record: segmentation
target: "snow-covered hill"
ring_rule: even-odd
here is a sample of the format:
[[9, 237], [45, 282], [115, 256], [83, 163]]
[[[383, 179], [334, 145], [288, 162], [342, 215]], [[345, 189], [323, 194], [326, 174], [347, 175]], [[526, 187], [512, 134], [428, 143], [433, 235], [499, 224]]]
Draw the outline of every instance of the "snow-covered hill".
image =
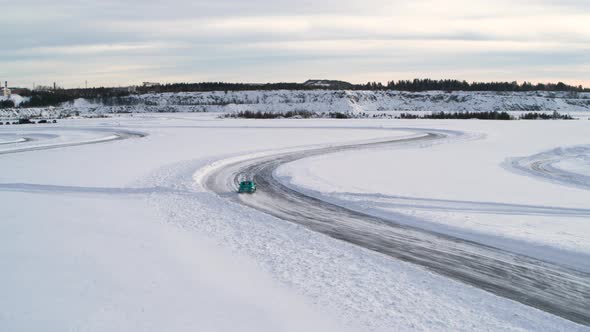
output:
[[18, 106], [22, 103], [29, 100], [29, 97], [23, 97], [19, 95], [15, 94], [11, 94], [13, 95], [7, 96], [0, 95], [0, 102], [3, 101], [10, 100], [17, 106]]
[[100, 113], [155, 112], [222, 112], [255, 111], [272, 112], [305, 111], [320, 113], [337, 112], [356, 114], [392, 114], [396, 112], [434, 112], [438, 111], [453, 112], [503, 111], [516, 112], [550, 112], [571, 113], [590, 111], [590, 93], [550, 92], [455, 92], [433, 91], [425, 92], [317, 90], [307, 91], [276, 90], [278, 91], [236, 91], [168, 93], [136, 95], [97, 101], [80, 99], [54, 109], [0, 110], [0, 117], [12, 117], [20, 115], [33, 115], [48, 111], [56, 115], [62, 115], [76, 113]]

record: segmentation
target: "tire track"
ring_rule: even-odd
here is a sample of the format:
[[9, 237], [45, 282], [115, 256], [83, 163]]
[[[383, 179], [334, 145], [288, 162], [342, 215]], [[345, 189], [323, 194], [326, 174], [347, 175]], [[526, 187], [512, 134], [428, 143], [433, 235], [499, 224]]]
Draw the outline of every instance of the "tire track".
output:
[[[61, 143], [27, 147], [20, 148], [2, 151], [0, 151], [0, 155], [12, 154], [51, 149], [87, 145], [96, 144], [132, 138], [142, 138], [148, 135], [144, 133], [124, 130], [114, 130], [112, 131], [108, 131], [108, 133], [112, 133], [112, 137], [108, 137], [85, 141], [77, 142]], [[29, 138], [28, 138], [27, 142], [34, 140]], [[96, 131], [104, 131], [102, 130], [93, 130]]]
[[[392, 220], [387, 220], [371, 216], [307, 196], [283, 185], [273, 176], [273, 172], [282, 165], [303, 158], [336, 152], [378, 147], [398, 147], [402, 145], [428, 144], [447, 138], [453, 134], [428, 130], [424, 136], [373, 143], [347, 145], [272, 155], [233, 163], [217, 169], [205, 177], [202, 185], [221, 196], [282, 219], [302, 225], [314, 231], [399, 259], [422, 266], [437, 273], [496, 294], [562, 317], [580, 324], [590, 326], [590, 274], [450, 236], [399, 224]], [[256, 195], [239, 195], [235, 193], [239, 181], [245, 178], [253, 179], [259, 186]]]

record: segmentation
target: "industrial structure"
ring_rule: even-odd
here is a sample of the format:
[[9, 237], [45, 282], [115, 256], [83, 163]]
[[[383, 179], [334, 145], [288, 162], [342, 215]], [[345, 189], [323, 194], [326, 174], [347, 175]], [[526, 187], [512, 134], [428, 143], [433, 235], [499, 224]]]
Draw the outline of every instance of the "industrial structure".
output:
[[156, 87], [161, 85], [160, 83], [156, 82], [143, 82], [143, 86], [144, 88], [149, 87], [147, 88], [152, 87]]
[[11, 91], [8, 87], [7, 81], [5, 81], [4, 84], [3, 92], [3, 96], [8, 97], [11, 95]]

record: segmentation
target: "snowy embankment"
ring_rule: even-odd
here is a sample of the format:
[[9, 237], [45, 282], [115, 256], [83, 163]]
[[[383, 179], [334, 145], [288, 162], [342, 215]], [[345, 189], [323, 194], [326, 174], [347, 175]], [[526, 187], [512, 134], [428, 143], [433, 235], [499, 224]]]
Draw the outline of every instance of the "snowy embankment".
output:
[[[219, 120], [212, 117], [185, 114], [173, 116], [149, 115], [111, 119], [65, 120], [60, 124], [74, 131], [46, 126], [31, 126], [25, 131], [54, 135], [70, 142], [81, 139], [68, 136], [75, 131], [95, 136], [94, 127], [109, 131], [128, 130], [147, 133], [147, 137], [0, 156], [0, 199], [3, 203], [0, 213], [0, 293], [0, 331], [65, 331], [69, 330], [108, 331], [336, 331], [446, 330], [463, 331], [588, 331], [585, 327], [442, 277], [416, 266], [398, 261], [309, 231], [303, 228], [230, 202], [195, 186], [193, 175], [217, 160], [310, 145], [329, 144], [378, 139], [396, 135], [382, 127], [408, 124], [401, 121], [328, 121], [324, 120], [276, 121]], [[3, 139], [11, 137], [16, 127], [0, 128]], [[459, 122], [431, 123], [439, 127], [460, 127]]]
[[[425, 149], [376, 150], [356, 152], [346, 152], [306, 159], [283, 166], [275, 174], [286, 184], [295, 189], [340, 205], [395, 221], [447, 234], [561, 264], [583, 271], [590, 271], [590, 222], [590, 192], [587, 187], [581, 187], [580, 181], [588, 178], [588, 149], [561, 149], [557, 151], [571, 151], [564, 160], [553, 158], [555, 169], [562, 166], [561, 179], [571, 176], [575, 165], [578, 176], [569, 180], [576, 181], [578, 188], [567, 186], [508, 171], [504, 166], [511, 157], [531, 154], [560, 146], [569, 146], [590, 143], [585, 122], [555, 123], [524, 121], [506, 123], [488, 122], [468, 122], [469, 126], [462, 126], [456, 122], [428, 122], [440, 128], [463, 129], [485, 133], [485, 139], [435, 146]], [[557, 161], [568, 162], [564, 167]], [[412, 125], [425, 125], [421, 122]]]
[[79, 113], [86, 114], [161, 112], [230, 112], [249, 111], [274, 112], [305, 111], [319, 113], [341, 112], [357, 115], [397, 115], [404, 112], [462, 112], [507, 111], [519, 114], [523, 112], [553, 112], [568, 113], [586, 117], [590, 110], [590, 93], [548, 92], [448, 92], [439, 91], [421, 92], [379, 91], [329, 91], [323, 90], [301, 91], [277, 90], [279, 91], [261, 91], [170, 93], [135, 95], [110, 100], [107, 105], [97, 101], [80, 99], [57, 108], [0, 110], [0, 117], [14, 117], [20, 115], [38, 115], [42, 113], [56, 117]]

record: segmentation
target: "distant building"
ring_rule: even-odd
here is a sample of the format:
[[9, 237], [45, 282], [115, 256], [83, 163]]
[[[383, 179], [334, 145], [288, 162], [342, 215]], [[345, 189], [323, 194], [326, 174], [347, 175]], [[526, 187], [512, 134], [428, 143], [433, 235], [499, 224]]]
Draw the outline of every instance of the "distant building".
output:
[[14, 94], [15, 95], [25, 95], [25, 96], [29, 95], [30, 91], [29, 89], [23, 88], [14, 87], [10, 88], [8, 86], [7, 81], [4, 81], [4, 87], [0, 86], [0, 95], [2, 95], [6, 97], [8, 97]]
[[3, 90], [3, 94], [5, 97], [9, 97], [11, 95], [11, 91], [8, 87], [7, 82], [6, 80], [4, 86]]
[[11, 93], [11, 94], [24, 95], [28, 95], [30, 91], [29, 89], [23, 88], [18, 88], [12, 87], [14, 88], [9, 89]]
[[136, 93], [137, 89], [137, 87], [135, 86], [129, 86], [127, 87], [119, 87], [113, 88], [113, 91], [121, 92]]
[[143, 82], [143, 87], [156, 87], [161, 85], [160, 83], [154, 82]]

